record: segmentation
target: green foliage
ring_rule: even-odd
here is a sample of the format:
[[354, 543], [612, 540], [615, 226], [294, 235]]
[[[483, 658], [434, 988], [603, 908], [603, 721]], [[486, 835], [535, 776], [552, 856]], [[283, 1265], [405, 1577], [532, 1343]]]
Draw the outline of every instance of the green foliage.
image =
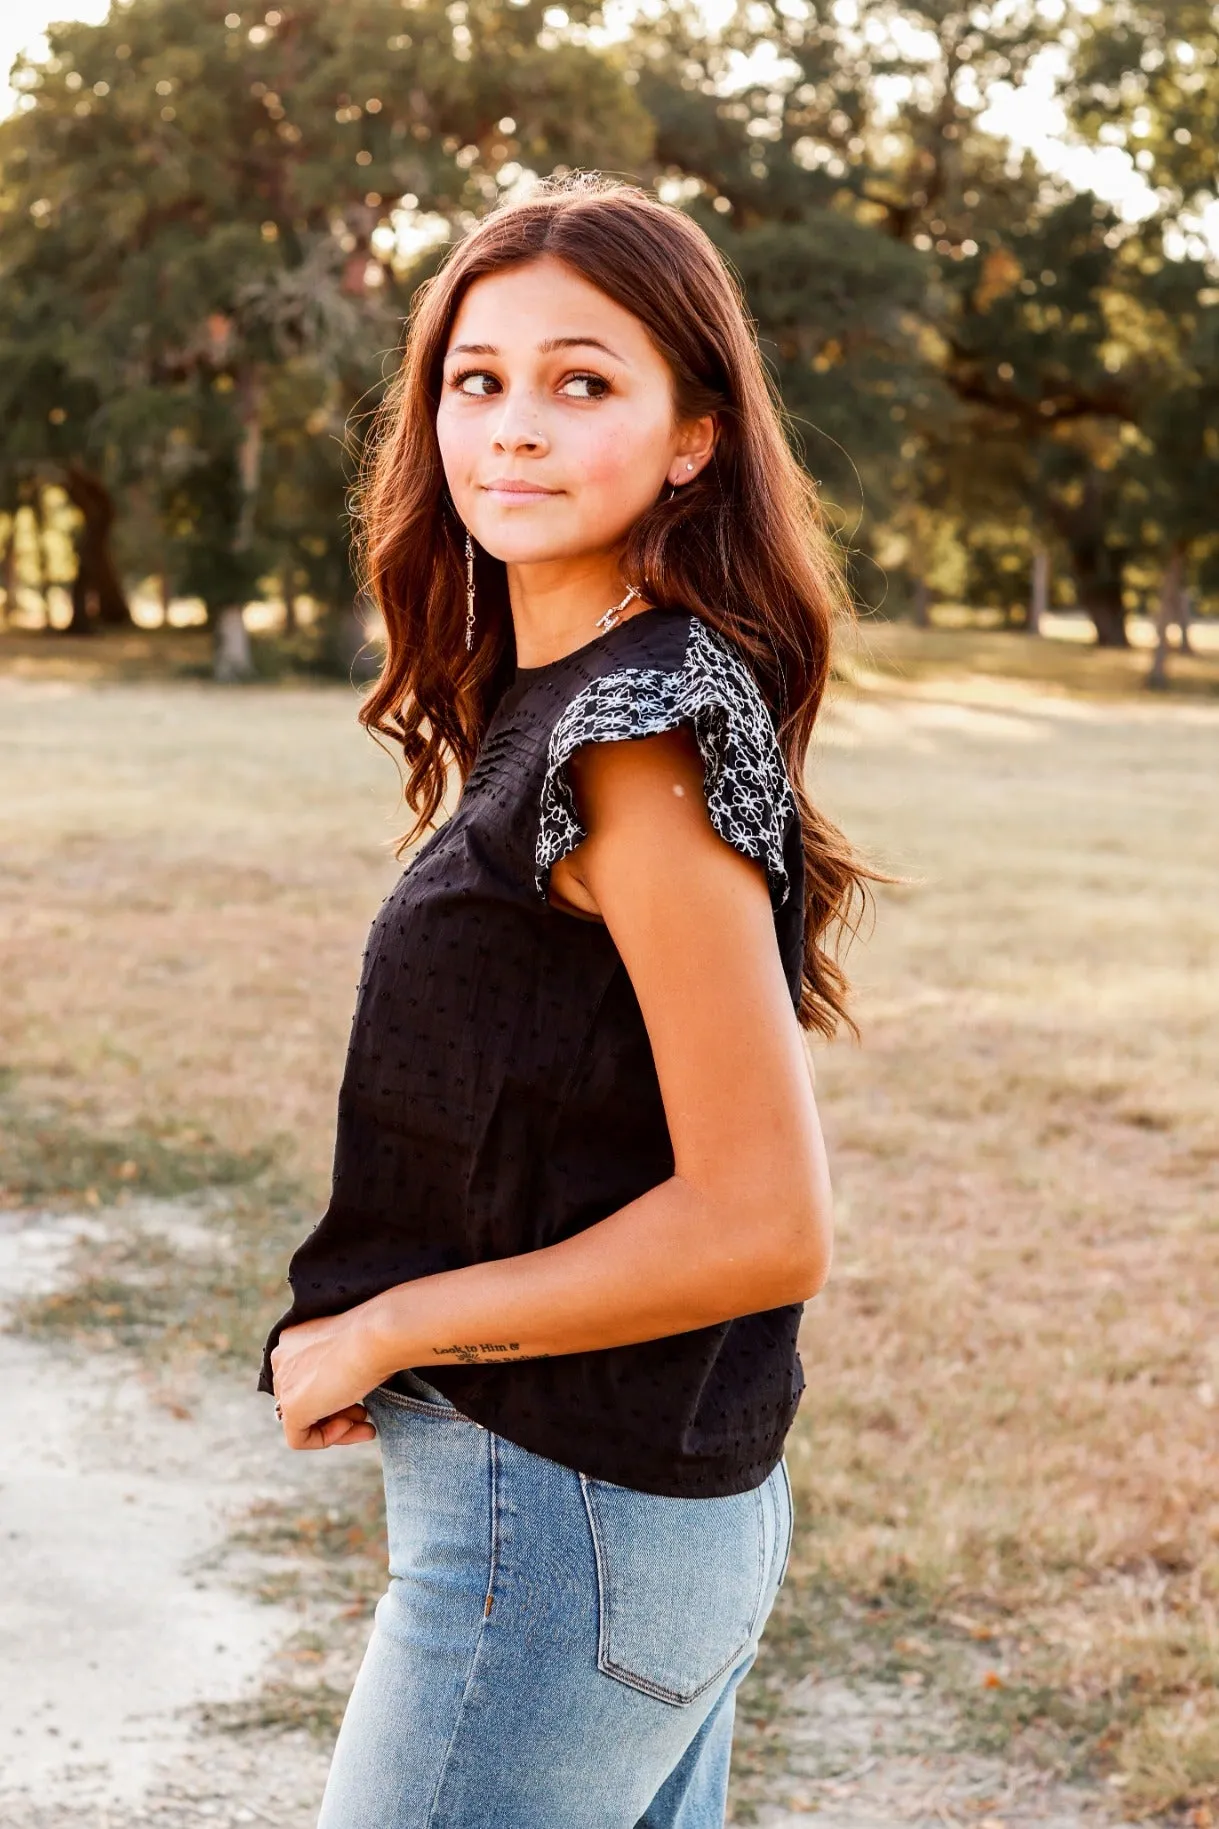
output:
[[339, 7], [312, 0], [266, 22], [242, 22], [218, 0], [135, 0], [100, 24], [53, 27], [48, 60], [18, 68], [26, 105], [0, 127], [0, 239], [5, 271], [0, 313], [6, 477], [84, 464], [115, 492], [144, 491], [165, 531], [158, 559], [173, 589], [201, 596], [212, 610], [247, 599], [268, 570], [333, 601], [347, 597], [343, 496], [349, 477], [341, 430], [354, 405], [374, 399], [410, 293], [410, 275], [395, 267], [388, 211], [400, 198], [416, 217], [442, 216], [452, 231], [489, 203], [523, 157], [544, 167], [646, 153], [650, 126], [612, 62], [573, 42], [551, 42], [540, 6], [468, 5], [461, 24], [442, 7], [373, 0]]
[[1079, 45], [1069, 83], [1074, 119], [1088, 140], [1128, 150], [1173, 217], [1206, 209], [1219, 191], [1214, 151], [1219, 132], [1219, 19], [1210, 0], [1167, 0], [1159, 5], [1130, 0], [1107, 0], [1078, 20]]
[[[777, 344], [783, 387], [799, 418], [827, 435], [807, 441], [811, 467], [844, 503], [843, 445], [860, 473], [867, 515], [859, 535], [911, 581], [929, 576], [949, 546], [964, 555], [952, 583], [1008, 609], [1026, 597], [1034, 547], [1053, 546], [1104, 641], [1123, 642], [1130, 566], [1154, 564], [1184, 538], [1200, 578], [1209, 576], [1208, 504], [1213, 503], [1212, 274], [1188, 246], [1169, 247], [1165, 229], [1214, 182], [1209, 165], [1187, 156], [1205, 116], [1195, 109], [1216, 36], [1210, 7], [1195, 8], [1197, 32], [1183, 30], [1180, 9], [1116, 5], [1061, 33], [1033, 4], [988, 8], [940, 0], [898, 10], [883, 0], [861, 0], [850, 23], [828, 10], [742, 4], [719, 40], [707, 40], [684, 14], [664, 18], [639, 49], [640, 91], [658, 122], [657, 153], [699, 185], [707, 223], [745, 271], [763, 339]], [[980, 130], [979, 118], [995, 81], [1017, 82], [1050, 38], [1079, 49], [1076, 116], [1085, 131], [1116, 143], [1128, 132], [1153, 176], [1171, 175], [1180, 206], [1135, 228], [1093, 196], [1072, 194]], [[732, 57], [765, 51], [765, 81], [726, 91]], [[1133, 82], [1126, 68], [1137, 36], [1146, 68]], [[1148, 128], [1148, 109], [1165, 111], [1163, 130]], [[1180, 439], [1175, 428], [1191, 417], [1197, 432]]]
[[[860, 0], [851, 10], [741, 0], [714, 31], [692, 3], [641, 12], [625, 41], [598, 40], [599, 8], [472, 0], [459, 11], [423, 0], [310, 0], [267, 16], [229, 12], [227, 0], [130, 0], [99, 26], [54, 26], [47, 60], [18, 67], [24, 103], [0, 128], [0, 512], [59, 482], [79, 512], [77, 617], [121, 615], [121, 590], [108, 548], [114, 501], [124, 504], [118, 554], [217, 611], [268, 588], [338, 606], [351, 600], [344, 504], [360, 429], [380, 393], [412, 294], [445, 247], [524, 174], [590, 166], [637, 178], [691, 209], [739, 273], [795, 442], [851, 547], [865, 597], [884, 595], [871, 556], [892, 574], [894, 602], [949, 588], [1016, 610], [1039, 546], [1107, 641], [1121, 643], [1133, 586], [1178, 553], [1203, 591], [1219, 588], [1219, 543], [1210, 525], [1219, 473], [1219, 290], [1195, 218], [1213, 198], [1219, 29], [1210, 5], [1114, 0], [1056, 24], [1031, 0], [990, 7], [953, 0]], [[978, 123], [995, 82], [1018, 82], [1049, 41], [1072, 53], [1064, 92], [1076, 129], [1094, 143], [1128, 147], [1157, 190], [1158, 208], [1140, 225], [1017, 160]], [[427, 232], [405, 252], [403, 227]]]

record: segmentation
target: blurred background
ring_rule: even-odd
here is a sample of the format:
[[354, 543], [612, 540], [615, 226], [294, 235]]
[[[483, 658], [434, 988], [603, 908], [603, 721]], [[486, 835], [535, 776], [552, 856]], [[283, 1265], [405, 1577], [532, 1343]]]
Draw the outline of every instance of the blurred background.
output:
[[12, 76], [0, 129], [0, 1370], [16, 1393], [0, 1445], [0, 1526], [13, 1559], [0, 1610], [0, 1810], [7, 1828], [313, 1821], [326, 1757], [383, 1575], [375, 1456], [285, 1456], [253, 1379], [288, 1254], [325, 1202], [338, 1082], [366, 925], [400, 869], [391, 844], [403, 821], [395, 770], [354, 725], [358, 691], [377, 666], [377, 633], [349, 570], [347, 504], [363, 433], [391, 371], [413, 291], [482, 212], [542, 174], [592, 168], [641, 181], [697, 218], [738, 271], [798, 447], [844, 544], [857, 600], [809, 767], [812, 790], [867, 854], [899, 875], [849, 959], [864, 1043], [814, 1046], [839, 1205], [835, 1275], [805, 1325], [807, 1393], [788, 1449], [801, 1522], [779, 1613], [742, 1700], [731, 1821], [851, 1828], [1161, 1821], [1212, 1829], [1219, 1814], [1219, 819], [1219, 8], [1207, 1], [708, 0], [698, 5], [291, 0], [268, 10], [205, 0], [25, 3], [0, 25]]
[[[741, 273], [764, 351], [853, 560], [862, 604], [925, 624], [942, 602], [992, 625], [1030, 627], [1069, 611], [1106, 647], [1130, 641], [1129, 618], [1165, 615], [1185, 648], [1219, 601], [1213, 510], [1219, 477], [1219, 221], [1214, 158], [1218, 29], [1211, 4], [891, 4], [889, 0], [652, 6], [305, 4], [254, 14], [172, 0], [134, 1], [91, 22], [56, 25], [17, 58], [2, 131], [0, 575], [8, 631], [231, 627], [221, 670], [255, 667], [234, 624], [294, 638], [297, 658], [347, 654], [351, 594], [343, 503], [363, 427], [385, 381], [413, 289], [479, 214], [541, 173], [589, 166], [634, 177], [694, 214]], [[9, 39], [36, 26], [29, 4], [10, 13]]]

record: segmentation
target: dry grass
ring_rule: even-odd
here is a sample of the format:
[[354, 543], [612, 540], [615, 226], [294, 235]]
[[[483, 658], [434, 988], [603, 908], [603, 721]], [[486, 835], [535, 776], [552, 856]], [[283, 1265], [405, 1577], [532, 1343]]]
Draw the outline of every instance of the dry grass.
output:
[[841, 1238], [833, 1281], [805, 1329], [809, 1390], [793, 1444], [805, 1506], [804, 1564], [847, 1592], [914, 1606], [951, 1633], [991, 1644], [981, 1682], [1015, 1734], [1044, 1729], [1046, 1689], [1073, 1702], [1077, 1734], [1105, 1757], [1127, 1807], [1205, 1806], [1219, 1795], [1219, 1494], [1216, 1487], [1219, 1275], [1219, 854], [1213, 808], [1219, 717], [1215, 708], [1055, 698], [968, 674], [932, 689], [926, 641], [901, 679], [841, 698], [814, 772], [822, 795], [855, 838], [917, 881], [882, 895], [876, 939], [856, 957], [866, 1047], [819, 1051], [819, 1086], [836, 1157]]
[[393, 768], [354, 727], [355, 694], [342, 689], [293, 690], [24, 683], [0, 681], [0, 882], [5, 920], [0, 1059], [15, 1076], [19, 1098], [108, 1135], [177, 1124], [236, 1153], [274, 1146], [284, 1170], [320, 1193], [333, 1143], [333, 1109], [367, 921], [398, 871], [387, 847], [398, 816]]
[[[914, 880], [882, 895], [875, 937], [853, 957], [866, 1045], [817, 1049], [819, 1091], [834, 1154], [841, 1229], [834, 1279], [805, 1327], [808, 1391], [790, 1448], [803, 1524], [773, 1664], [832, 1658], [950, 1694], [972, 1732], [1061, 1761], [1098, 1760], [1127, 1809], [1192, 1806], [1199, 1826], [1219, 1796], [1219, 1516], [1215, 1458], [1219, 1283], [1219, 948], [1214, 789], [1219, 731], [1209, 680], [1163, 700], [1129, 689], [1105, 657], [1018, 637], [874, 630], [854, 687], [841, 687], [813, 768], [819, 794], [861, 845]], [[354, 695], [344, 690], [88, 682], [59, 653], [58, 679], [0, 676], [0, 899], [5, 924], [0, 1049], [28, 1182], [31, 1132], [96, 1139], [80, 1174], [174, 1175], [166, 1149], [239, 1166], [273, 1149], [279, 1176], [302, 1190], [302, 1215], [325, 1195], [334, 1104], [366, 922], [397, 872], [386, 843], [398, 823], [393, 770], [354, 728]], [[225, 1208], [256, 1229], [257, 1182]], [[262, 1289], [255, 1304], [264, 1320], [279, 1297]]]
[[[978, 628], [940, 609], [943, 622], [933, 630], [920, 630], [909, 623], [864, 619], [843, 668], [864, 685], [882, 685], [897, 680], [914, 687], [929, 683], [937, 692], [948, 686], [964, 686], [977, 694], [993, 682], [1004, 699], [1026, 687], [1056, 697], [1112, 698], [1144, 695], [1151, 657], [1147, 647], [1154, 635], [1144, 619], [1130, 618], [1132, 646], [1124, 650], [1098, 650], [1090, 643], [1082, 617], [1052, 617], [1050, 637], [1032, 640], [1021, 632]], [[1195, 652], [1188, 655], [1169, 654], [1165, 698], [1219, 698], [1219, 630], [1213, 622], [1195, 625]]]

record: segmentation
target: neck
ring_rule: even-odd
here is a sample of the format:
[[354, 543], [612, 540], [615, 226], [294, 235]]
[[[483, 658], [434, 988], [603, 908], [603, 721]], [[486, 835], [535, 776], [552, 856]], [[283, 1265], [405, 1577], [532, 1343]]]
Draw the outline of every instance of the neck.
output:
[[[544, 666], [575, 651], [605, 631], [598, 620], [627, 594], [628, 587], [621, 579], [615, 555], [597, 554], [580, 559], [506, 566], [508, 588], [518, 665], [524, 668]], [[617, 614], [623, 622], [650, 607], [645, 600], [635, 596]]]

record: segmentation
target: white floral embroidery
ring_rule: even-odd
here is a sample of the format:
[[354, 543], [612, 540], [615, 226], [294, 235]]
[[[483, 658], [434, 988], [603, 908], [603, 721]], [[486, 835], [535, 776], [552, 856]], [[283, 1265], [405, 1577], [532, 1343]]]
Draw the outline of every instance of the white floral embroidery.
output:
[[692, 615], [690, 639], [681, 669], [669, 671], [638, 667], [625, 668], [589, 683], [568, 705], [555, 724], [550, 738], [535, 856], [537, 892], [546, 898], [550, 868], [588, 836], [578, 816], [565, 764], [577, 748], [589, 742], [621, 740], [653, 735], [691, 721], [703, 759], [706, 800], [713, 825], [724, 839], [746, 855], [764, 863], [775, 909], [786, 901], [790, 887], [782, 844], [795, 801], [769, 712], [755, 678], [737, 651], [717, 632]]

